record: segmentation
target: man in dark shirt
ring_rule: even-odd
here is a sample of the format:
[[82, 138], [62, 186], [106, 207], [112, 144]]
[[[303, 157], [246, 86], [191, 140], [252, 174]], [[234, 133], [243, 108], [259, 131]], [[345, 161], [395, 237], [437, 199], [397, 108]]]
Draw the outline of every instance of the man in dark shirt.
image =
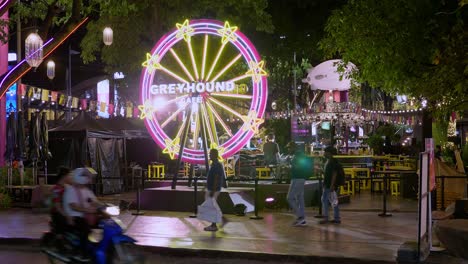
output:
[[323, 215], [324, 219], [319, 222], [320, 224], [324, 224], [329, 222], [338, 224], [341, 223], [339, 208], [339, 205], [333, 206], [334, 216], [334, 220], [330, 221], [328, 217], [329, 212], [330, 196], [332, 192], [336, 192], [337, 198], [339, 194], [339, 189], [337, 185], [337, 174], [341, 164], [332, 156], [337, 154], [336, 148], [329, 146], [324, 149], [324, 156], [327, 160], [324, 166], [324, 183], [322, 197], [322, 203]]
[[273, 165], [277, 165], [278, 161], [279, 152], [279, 148], [278, 144], [274, 141], [274, 135], [272, 134], [268, 134], [266, 142], [263, 146], [264, 159], [265, 163], [266, 166]]
[[[209, 198], [213, 198], [215, 207], [221, 212], [221, 211], [216, 201], [222, 186], [225, 179], [225, 174], [223, 166], [219, 161], [219, 153], [217, 149], [210, 149], [209, 156], [212, 162], [207, 176], [207, 184], [206, 189], [205, 200]], [[204, 228], [205, 231], [217, 231], [218, 229], [216, 223], [212, 223], [211, 225]]]

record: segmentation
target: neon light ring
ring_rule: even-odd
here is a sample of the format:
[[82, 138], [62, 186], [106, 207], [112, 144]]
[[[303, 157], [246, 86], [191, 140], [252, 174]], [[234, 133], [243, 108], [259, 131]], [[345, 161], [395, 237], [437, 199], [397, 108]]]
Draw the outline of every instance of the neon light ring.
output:
[[236, 27], [231, 27], [228, 22], [223, 23], [215, 20], [187, 20], [181, 24], [177, 24], [175, 29], [163, 36], [146, 56], [140, 80], [140, 118], [145, 119], [146, 126], [156, 143], [173, 159], [179, 156], [181, 140], [187, 117], [190, 113], [190, 126], [182, 156], [182, 161], [201, 164], [205, 161], [201, 139], [201, 128], [206, 127], [206, 136], [209, 148], [217, 148], [222, 158], [228, 158], [240, 150], [258, 131], [260, 123], [262, 125], [267, 99], [267, 82], [264, 64], [255, 48], [245, 35], [238, 31]]

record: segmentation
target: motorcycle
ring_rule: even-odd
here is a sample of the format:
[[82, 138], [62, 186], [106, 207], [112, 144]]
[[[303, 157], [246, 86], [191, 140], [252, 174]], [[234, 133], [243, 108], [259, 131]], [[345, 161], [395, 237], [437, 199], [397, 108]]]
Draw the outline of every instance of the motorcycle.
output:
[[94, 263], [98, 264], [121, 263], [144, 263], [144, 259], [141, 255], [133, 253], [134, 245], [136, 240], [124, 234], [126, 227], [124, 223], [116, 217], [121, 213], [118, 206], [107, 205], [99, 210], [101, 216], [98, 225], [98, 229], [93, 229], [88, 238], [88, 247], [91, 259], [84, 259], [76, 255], [80, 246], [80, 240], [78, 234], [72, 230], [64, 232], [61, 236], [55, 232], [53, 223], [51, 221], [51, 230], [45, 233], [41, 239], [41, 249], [48, 257], [51, 264], [56, 260], [66, 263]]

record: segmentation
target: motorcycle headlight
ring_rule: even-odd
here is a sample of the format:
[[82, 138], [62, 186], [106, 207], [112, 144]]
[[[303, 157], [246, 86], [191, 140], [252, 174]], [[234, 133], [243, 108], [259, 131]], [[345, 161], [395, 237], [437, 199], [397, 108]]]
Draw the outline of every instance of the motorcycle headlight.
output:
[[106, 213], [111, 216], [116, 216], [120, 215], [120, 211], [119, 207], [115, 206], [109, 206], [111, 207], [107, 207], [105, 210]]

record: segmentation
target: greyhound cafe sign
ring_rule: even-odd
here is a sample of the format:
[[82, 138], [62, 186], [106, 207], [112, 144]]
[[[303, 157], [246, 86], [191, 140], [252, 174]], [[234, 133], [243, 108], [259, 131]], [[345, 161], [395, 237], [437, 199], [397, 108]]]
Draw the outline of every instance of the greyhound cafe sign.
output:
[[192, 94], [196, 93], [200, 94], [206, 92], [210, 93], [215, 92], [229, 92], [233, 91], [235, 87], [235, 83], [231, 81], [225, 82], [200, 82], [182, 83], [160, 84], [155, 84], [151, 85], [150, 90], [151, 95], [184, 94]]

